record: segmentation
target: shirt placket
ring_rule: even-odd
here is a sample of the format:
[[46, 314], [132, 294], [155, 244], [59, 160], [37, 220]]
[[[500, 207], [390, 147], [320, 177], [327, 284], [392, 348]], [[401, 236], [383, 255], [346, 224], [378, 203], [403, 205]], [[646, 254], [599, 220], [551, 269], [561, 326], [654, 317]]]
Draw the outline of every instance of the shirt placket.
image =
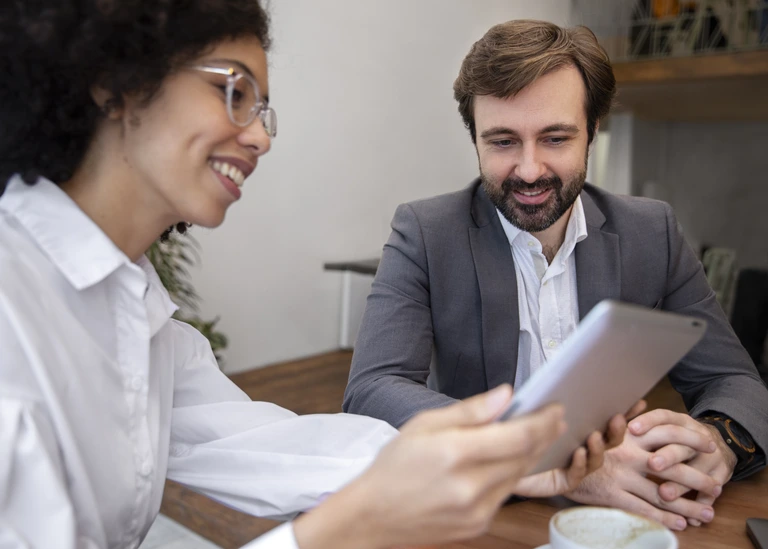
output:
[[[549, 361], [562, 344], [562, 331], [560, 327], [560, 312], [558, 304], [557, 285], [557, 278], [562, 275], [558, 271], [559, 257], [551, 264], [545, 266], [539, 289], [539, 320], [541, 344], [545, 360]], [[536, 260], [546, 264], [546, 258], [542, 255]]]
[[150, 433], [147, 414], [148, 408], [148, 381], [150, 352], [149, 345], [149, 334], [150, 330], [146, 306], [143, 299], [147, 286], [146, 276], [135, 266], [123, 266], [122, 282], [117, 293], [117, 357], [123, 375], [124, 393], [127, 407], [129, 435], [132, 441], [135, 481], [135, 496], [131, 511], [130, 521], [126, 529], [126, 547], [133, 549], [138, 546], [138, 538], [143, 524], [142, 517], [146, 517], [152, 491], [152, 474], [154, 470]]

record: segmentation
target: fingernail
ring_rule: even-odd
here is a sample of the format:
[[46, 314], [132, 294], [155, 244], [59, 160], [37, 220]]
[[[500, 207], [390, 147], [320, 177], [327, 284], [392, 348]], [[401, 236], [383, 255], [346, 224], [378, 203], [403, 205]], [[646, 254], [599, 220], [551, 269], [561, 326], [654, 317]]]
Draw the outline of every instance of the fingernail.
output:
[[487, 396], [486, 405], [491, 412], [497, 412], [501, 406], [505, 405], [508, 401], [510, 396], [510, 387], [508, 384], [504, 384], [490, 391]]
[[685, 519], [679, 518], [678, 518], [675, 523], [675, 528], [681, 531], [685, 529], [686, 525], [687, 524]]
[[636, 421], [632, 421], [629, 425], [629, 429], [635, 432], [640, 430], [642, 426], [640, 422]]
[[663, 458], [659, 456], [654, 456], [651, 460], [653, 466], [657, 468], [661, 468], [663, 467], [665, 462]]
[[695, 519], [690, 519], [689, 523], [693, 526], [696, 527], [700, 527], [702, 523], [699, 520]]
[[715, 497], [719, 497], [722, 492], [722, 486], [718, 485], [714, 487], [713, 492], [713, 496]]
[[711, 509], [706, 509], [702, 510], [701, 517], [706, 521], [710, 521], [713, 519], [714, 515], [714, 511]]
[[714, 441], [710, 441], [708, 448], [710, 452], [714, 452], [716, 449], [716, 444]]

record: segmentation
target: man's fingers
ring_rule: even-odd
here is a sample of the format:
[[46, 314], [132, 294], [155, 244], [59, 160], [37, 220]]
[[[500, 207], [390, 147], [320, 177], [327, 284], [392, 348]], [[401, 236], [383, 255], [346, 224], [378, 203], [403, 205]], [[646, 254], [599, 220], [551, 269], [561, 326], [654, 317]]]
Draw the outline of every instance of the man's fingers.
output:
[[670, 444], [661, 448], [649, 456], [648, 461], [648, 467], [651, 471], [658, 472], [663, 470], [675, 464], [685, 462], [693, 458], [698, 455], [698, 451], [686, 445], [680, 444]]
[[658, 508], [639, 497], [628, 492], [619, 491], [610, 502], [611, 506], [626, 510], [649, 518], [663, 524], [673, 530], [681, 531], [685, 529], [687, 525], [686, 519], [681, 515]]
[[643, 413], [647, 407], [647, 403], [645, 400], [641, 399], [633, 405], [630, 409], [625, 415], [627, 421], [631, 420]]
[[[712, 508], [711, 517], [714, 518], [714, 510], [712, 506], [716, 498], [705, 494], [699, 494], [696, 499], [697, 502], [701, 504]], [[701, 525], [701, 521], [694, 519], [689, 519], [688, 522], [693, 526], [697, 527]], [[710, 519], [705, 522], [708, 522], [712, 519]]]
[[588, 451], [584, 446], [580, 447], [574, 452], [571, 463], [566, 473], [567, 485], [566, 491], [574, 489], [591, 470], [588, 467], [592, 456], [588, 457]]
[[698, 422], [686, 414], [679, 413], [664, 409], [655, 409], [641, 415], [629, 422], [629, 429], [631, 433], [637, 436], [642, 435], [654, 427], [661, 425], [670, 424], [682, 426], [689, 426], [698, 425]]
[[487, 424], [499, 416], [510, 405], [512, 398], [512, 387], [508, 384], [504, 384], [488, 392], [469, 398], [446, 407], [427, 411], [420, 413], [405, 425], [401, 431], [405, 432], [422, 431], [434, 431], [451, 427], [457, 427]]
[[659, 496], [665, 501], [672, 501], [692, 491], [690, 487], [685, 486], [675, 482], [667, 481], [660, 484], [658, 488]]
[[691, 518], [708, 522], [712, 519], [713, 513], [711, 506], [705, 505], [693, 500], [685, 498], [681, 498], [671, 501], [666, 501], [660, 497], [658, 487], [656, 483], [648, 479], [642, 479], [641, 481], [632, 483], [632, 485], [627, 487], [627, 491], [640, 498], [656, 508], [669, 512], [687, 519]]
[[627, 425], [625, 417], [619, 414], [614, 416], [609, 422], [605, 437], [606, 449], [610, 449], [619, 446], [623, 441], [625, 433], [626, 433]]
[[585, 451], [587, 460], [586, 465], [588, 474], [598, 469], [602, 466], [604, 459], [604, 455], [607, 448], [602, 436], [599, 432], [594, 432], [587, 438], [587, 447]]
[[706, 453], [711, 453], [715, 451], [716, 445], [711, 436], [705, 429], [701, 430], [693, 429], [674, 424], [667, 424], [653, 427], [642, 435], [637, 437], [637, 444], [647, 451], [655, 451], [665, 446], [672, 444], [679, 444], [688, 446], [699, 452]]
[[[659, 485], [659, 496], [666, 501], [671, 501], [683, 496], [693, 490], [689, 487], [672, 481], [667, 481]], [[711, 496], [715, 498], [719, 496], [722, 492], [722, 488], [720, 484], [716, 484], [712, 491]], [[699, 496], [702, 496], [703, 492], [699, 492]]]
[[714, 493], [715, 487], [720, 485], [716, 479], [689, 465], [680, 463], [672, 466], [660, 472], [654, 474], [663, 480], [675, 482], [694, 490], [708, 494]]

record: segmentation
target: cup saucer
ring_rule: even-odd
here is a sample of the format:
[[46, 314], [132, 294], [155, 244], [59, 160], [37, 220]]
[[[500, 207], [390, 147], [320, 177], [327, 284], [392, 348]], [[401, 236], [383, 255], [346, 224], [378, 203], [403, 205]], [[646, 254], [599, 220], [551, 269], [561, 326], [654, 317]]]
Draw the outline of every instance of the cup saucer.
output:
[[536, 547], [535, 549], [550, 549], [550, 544], [547, 544]]

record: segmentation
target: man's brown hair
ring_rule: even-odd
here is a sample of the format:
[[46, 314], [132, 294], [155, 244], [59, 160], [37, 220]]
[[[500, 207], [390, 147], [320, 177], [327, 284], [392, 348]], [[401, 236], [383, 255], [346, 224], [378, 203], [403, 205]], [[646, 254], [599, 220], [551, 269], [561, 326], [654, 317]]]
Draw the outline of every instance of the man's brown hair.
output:
[[586, 108], [588, 143], [592, 142], [597, 124], [609, 111], [616, 93], [615, 79], [608, 55], [598, 42], [594, 34], [587, 27], [562, 28], [552, 23], [532, 20], [513, 20], [493, 27], [473, 45], [462, 64], [459, 75], [454, 84], [454, 96], [459, 104], [458, 109], [475, 143], [474, 97], [480, 95], [508, 98], [514, 96], [538, 78], [557, 69], [569, 66], [577, 67], [582, 76], [586, 91]]

